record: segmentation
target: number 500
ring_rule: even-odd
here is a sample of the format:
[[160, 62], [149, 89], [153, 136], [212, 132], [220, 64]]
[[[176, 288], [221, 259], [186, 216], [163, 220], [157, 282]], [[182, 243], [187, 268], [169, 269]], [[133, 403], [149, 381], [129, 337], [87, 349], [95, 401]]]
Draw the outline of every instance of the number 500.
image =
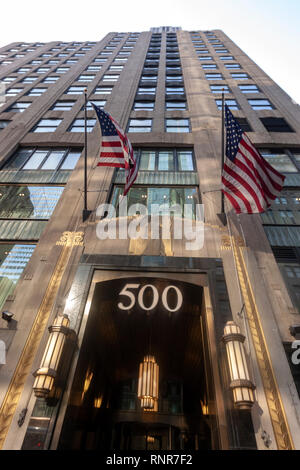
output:
[[[154, 309], [157, 305], [159, 301], [159, 293], [157, 289], [154, 285], [150, 284], [144, 285], [141, 289], [139, 284], [126, 284], [124, 288], [120, 291], [119, 295], [127, 296], [130, 301], [128, 305], [125, 305], [121, 302], [118, 303], [118, 308], [122, 310], [129, 310], [133, 308], [136, 302], [136, 293], [129, 291], [135, 289], [140, 289], [137, 296], [137, 302], [141, 309], [148, 311]], [[178, 311], [181, 307], [183, 302], [183, 297], [181, 292], [175, 285], [170, 285], [165, 288], [162, 293], [161, 299], [164, 307], [168, 312], [174, 312]], [[170, 290], [174, 290], [176, 294], [177, 298], [177, 302], [175, 307], [171, 308], [168, 303], [168, 293]], [[152, 303], [148, 306], [145, 305], [144, 300], [144, 293], [147, 288], [152, 289]]]

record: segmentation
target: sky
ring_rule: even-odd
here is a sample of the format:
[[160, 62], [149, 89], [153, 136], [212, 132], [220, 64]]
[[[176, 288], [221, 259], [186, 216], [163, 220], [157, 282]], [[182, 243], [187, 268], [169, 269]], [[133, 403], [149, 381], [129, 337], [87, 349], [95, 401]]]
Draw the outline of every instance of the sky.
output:
[[282, 88], [288, 93], [293, 100], [300, 104], [300, 56], [299, 52], [300, 38], [300, 0], [152, 0], [148, 1], [134, 0], [117, 0], [103, 1], [87, 0], [80, 2], [65, 0], [49, 0], [45, 2], [34, 0], [17, 0], [13, 2], [2, 2], [1, 11], [0, 48], [12, 42], [87, 41], [98, 41], [109, 32], [146, 31], [155, 26], [181, 26], [184, 31], [221, 29]]

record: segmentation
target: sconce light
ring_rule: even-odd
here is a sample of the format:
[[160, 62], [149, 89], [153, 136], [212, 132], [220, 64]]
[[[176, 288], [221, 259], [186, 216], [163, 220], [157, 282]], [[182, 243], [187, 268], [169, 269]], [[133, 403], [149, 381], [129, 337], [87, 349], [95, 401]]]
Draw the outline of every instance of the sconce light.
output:
[[46, 398], [53, 386], [55, 376], [56, 376], [58, 367], [66, 337], [69, 333], [69, 326], [70, 322], [67, 315], [60, 315], [55, 318], [53, 325], [49, 327], [50, 334], [40, 367], [34, 374], [35, 380], [33, 387], [35, 396], [41, 398]]
[[250, 409], [254, 403], [254, 395], [253, 391], [255, 387], [251, 381], [245, 355], [244, 344], [245, 336], [241, 334], [239, 326], [234, 321], [230, 321], [226, 323], [224, 330], [224, 335], [222, 339], [226, 346], [227, 357], [229, 368], [231, 381], [230, 386], [233, 392], [234, 405], [240, 409]]
[[10, 322], [12, 319], [14, 315], [14, 314], [8, 311], [3, 311], [2, 314], [2, 319], [3, 319], [8, 322]]
[[141, 401], [141, 407], [146, 411], [157, 411], [158, 390], [159, 386], [159, 368], [154, 357], [155, 356], [147, 355], [142, 362], [139, 367], [138, 392], [138, 397]]
[[296, 325], [291, 325], [289, 329], [291, 336], [295, 337], [295, 338], [300, 336], [300, 325], [298, 324]]

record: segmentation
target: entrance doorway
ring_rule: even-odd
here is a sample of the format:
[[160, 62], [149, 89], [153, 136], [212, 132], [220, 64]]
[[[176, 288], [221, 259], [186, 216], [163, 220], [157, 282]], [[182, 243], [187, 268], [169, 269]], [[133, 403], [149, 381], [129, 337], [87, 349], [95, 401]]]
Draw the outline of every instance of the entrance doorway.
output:
[[204, 349], [203, 339], [204, 331], [201, 313], [203, 289], [198, 286], [181, 281], [154, 277], [131, 277], [102, 282], [96, 284], [69, 398], [59, 442], [58, 449], [131, 450], [196, 450], [216, 448], [216, 442], [212, 446], [211, 417], [207, 404], [213, 402], [213, 397], [209, 397], [207, 379], [211, 373]]

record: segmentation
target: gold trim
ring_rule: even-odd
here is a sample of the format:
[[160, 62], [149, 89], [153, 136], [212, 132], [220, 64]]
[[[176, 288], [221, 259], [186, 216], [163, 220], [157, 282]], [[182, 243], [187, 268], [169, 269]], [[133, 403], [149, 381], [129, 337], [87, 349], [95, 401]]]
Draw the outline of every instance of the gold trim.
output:
[[84, 233], [82, 232], [76, 232], [64, 231], [60, 239], [56, 243], [56, 245], [66, 246], [69, 247], [78, 246], [82, 246], [83, 244], [83, 239]]
[[232, 242], [233, 250], [236, 261], [237, 270], [240, 284], [245, 304], [248, 322], [250, 328], [252, 339], [263, 384], [277, 446], [279, 450], [294, 450], [294, 444], [290, 432], [274, 371], [272, 365], [258, 310], [248, 274], [245, 261], [242, 247], [238, 246], [235, 237], [232, 237]]
[[83, 232], [64, 232], [62, 238], [56, 243], [63, 247], [48, 285], [44, 296], [22, 352], [0, 409], [0, 449], [2, 448], [15, 412], [26, 380], [31, 371], [32, 365], [41, 340], [48, 322], [53, 305], [73, 246], [82, 245], [83, 236]]

